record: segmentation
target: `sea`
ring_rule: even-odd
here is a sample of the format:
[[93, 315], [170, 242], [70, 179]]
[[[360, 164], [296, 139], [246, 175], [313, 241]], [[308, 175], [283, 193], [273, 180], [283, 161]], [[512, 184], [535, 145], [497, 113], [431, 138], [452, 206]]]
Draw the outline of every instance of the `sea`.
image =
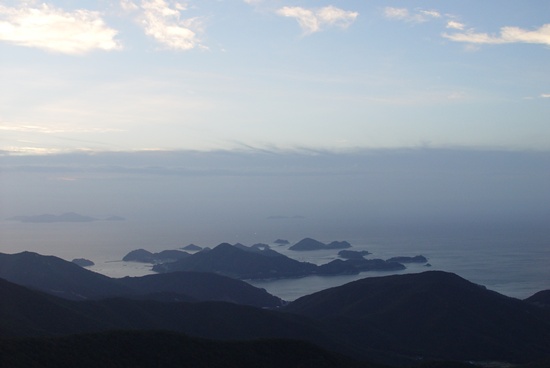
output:
[[[366, 250], [371, 253], [366, 257], [385, 259], [396, 256], [424, 255], [430, 264], [407, 264], [405, 270], [388, 272], [372, 271], [356, 275], [334, 276], [311, 276], [295, 279], [246, 280], [251, 284], [288, 301], [296, 300], [302, 296], [364, 278], [439, 270], [455, 273], [470, 281], [513, 298], [524, 299], [539, 291], [550, 289], [550, 229], [543, 227], [501, 225], [497, 226], [474, 226], [457, 228], [417, 229], [379, 229], [375, 231], [356, 232], [345, 238], [331, 238], [325, 233], [321, 239], [314, 234], [306, 235], [321, 241], [346, 240], [352, 244], [351, 250]], [[133, 249], [146, 249], [153, 252], [169, 249], [179, 249], [192, 242], [200, 246], [211, 248], [224, 241], [231, 243], [239, 242], [245, 245], [260, 243], [268, 244], [274, 250], [299, 261], [323, 264], [338, 258], [338, 250], [329, 250], [298, 252], [289, 249], [291, 245], [301, 239], [300, 234], [290, 234], [289, 238], [282, 234], [252, 234], [249, 238], [243, 237], [236, 239], [230, 236], [223, 241], [223, 234], [207, 237], [198, 242], [173, 229], [174, 224], [155, 224], [127, 221], [101, 221], [86, 223], [23, 223], [12, 221], [0, 221], [0, 252], [9, 254], [27, 251], [56, 256], [69, 261], [76, 258], [87, 258], [95, 263], [89, 270], [113, 277], [140, 276], [153, 273], [151, 265], [139, 263], [122, 261], [123, 256]], [[281, 246], [273, 243], [278, 238], [289, 239], [290, 245]]]

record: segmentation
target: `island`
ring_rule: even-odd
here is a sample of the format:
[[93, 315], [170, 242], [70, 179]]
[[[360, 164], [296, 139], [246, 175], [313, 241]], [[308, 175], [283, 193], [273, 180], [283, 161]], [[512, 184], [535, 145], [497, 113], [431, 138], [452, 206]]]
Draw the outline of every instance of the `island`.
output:
[[182, 249], [188, 251], [199, 251], [203, 249], [203, 248], [194, 244], [190, 244], [186, 246], [181, 248]]
[[335, 260], [320, 266], [311, 263], [298, 261], [265, 247], [248, 247], [241, 244], [233, 244], [223, 243], [208, 251], [201, 251], [177, 261], [157, 264], [151, 270], [160, 273], [165, 273], [181, 271], [208, 272], [245, 280], [250, 279], [266, 279], [297, 278], [312, 275], [332, 276], [337, 275], [351, 275], [366, 271], [392, 271], [406, 269], [403, 264], [396, 262], [390, 262], [380, 259], [371, 259]]
[[[24, 223], [78, 223], [89, 222], [102, 221], [102, 220], [97, 218], [72, 212], [67, 212], [59, 215], [53, 214], [27, 215], [15, 216], [6, 219], [9, 221], [16, 221]], [[103, 221], [120, 221], [125, 221], [125, 218], [118, 216], [111, 216], [104, 219]]]
[[365, 250], [360, 251], [346, 250], [340, 250], [342, 251], [338, 252], [339, 257], [346, 259], [363, 259], [365, 255], [367, 255], [371, 254], [371, 253]]
[[143, 249], [138, 249], [130, 252], [125, 256], [124, 256], [122, 260], [128, 262], [135, 262], [155, 264], [167, 262], [171, 262], [179, 260], [190, 256], [190, 254], [186, 252], [178, 250], [165, 250], [157, 253], [153, 253]]
[[331, 249], [343, 249], [350, 248], [351, 244], [346, 241], [334, 241], [328, 244], [326, 244], [311, 238], [304, 238], [289, 248], [289, 250], [300, 251], [324, 250]]
[[84, 267], [90, 267], [95, 265], [95, 263], [90, 260], [82, 258], [75, 258], [77, 259], [73, 259], [72, 262], [73, 263], [79, 266]]
[[427, 258], [421, 255], [416, 255], [418, 256], [411, 257], [403, 256], [393, 257], [387, 260], [388, 262], [409, 263], [426, 263], [428, 262]]
[[97, 221], [97, 219], [92, 217], [79, 214], [72, 212], [68, 212], [60, 215], [48, 214], [24, 216], [16, 216], [7, 219], [10, 221], [17, 221], [25, 223], [45, 223], [68, 222], [90, 222]]

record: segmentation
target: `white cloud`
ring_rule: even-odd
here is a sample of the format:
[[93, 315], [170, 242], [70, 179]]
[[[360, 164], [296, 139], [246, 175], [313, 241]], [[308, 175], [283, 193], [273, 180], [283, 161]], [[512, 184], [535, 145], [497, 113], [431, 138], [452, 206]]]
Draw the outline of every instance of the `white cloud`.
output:
[[308, 9], [300, 7], [284, 7], [276, 11], [276, 13], [282, 16], [294, 18], [297, 20], [300, 26], [306, 34], [311, 34], [320, 31], [323, 26], [337, 26], [341, 28], [346, 28], [352, 24], [359, 14], [357, 12], [347, 11], [332, 6], [329, 6], [318, 9]]
[[475, 44], [497, 44], [520, 43], [526, 43], [550, 45], [550, 24], [546, 24], [535, 30], [531, 31], [516, 27], [502, 27], [499, 35], [490, 35], [486, 33], [477, 33], [473, 30], [461, 33], [456, 33], [450, 34], [444, 33], [442, 36], [456, 42], [463, 42]]
[[277, 14], [287, 17], [291, 17], [296, 18], [301, 28], [307, 33], [312, 33], [316, 32], [320, 30], [320, 26], [319, 21], [312, 10], [305, 9], [300, 7], [283, 7], [277, 11]]
[[33, 47], [55, 52], [70, 54], [83, 54], [95, 50], [114, 50], [122, 48], [115, 38], [117, 31], [107, 26], [98, 12], [86, 10], [76, 10], [69, 12], [43, 4], [37, 7], [23, 4], [18, 7], [7, 7], [0, 4], [0, 40], [22, 46]]
[[420, 10], [419, 13], [420, 14], [421, 14], [428, 18], [440, 18], [441, 16], [442, 15], [438, 12], [434, 10], [427, 10], [429, 11], [424, 10]]
[[328, 6], [318, 10], [317, 13], [318, 18], [320, 19], [322, 24], [327, 23], [325, 24], [340, 26], [338, 27], [346, 28], [354, 22], [358, 15], [358, 12], [347, 11], [337, 8], [333, 6]]
[[544, 93], [539, 96], [542, 98], [550, 98], [550, 93]]
[[198, 47], [202, 47], [198, 36], [198, 32], [202, 32], [203, 24], [201, 18], [195, 18], [181, 19], [181, 12], [187, 10], [187, 6], [184, 2], [172, 1], [168, 2], [164, 0], [144, 0], [138, 5], [128, 0], [121, 0], [121, 7], [126, 10], [142, 12], [139, 19], [141, 25], [147, 35], [153, 38], [158, 42], [171, 49], [180, 50], [189, 50]]
[[418, 10], [417, 12], [411, 13], [408, 9], [404, 8], [386, 7], [384, 10], [384, 15], [388, 18], [394, 20], [398, 20], [417, 23], [421, 23], [426, 22], [433, 19], [441, 18], [441, 14], [437, 11], [433, 10]]
[[456, 21], [451, 20], [447, 22], [446, 28], [451, 29], [460, 30], [464, 30], [465, 26], [464, 24]]

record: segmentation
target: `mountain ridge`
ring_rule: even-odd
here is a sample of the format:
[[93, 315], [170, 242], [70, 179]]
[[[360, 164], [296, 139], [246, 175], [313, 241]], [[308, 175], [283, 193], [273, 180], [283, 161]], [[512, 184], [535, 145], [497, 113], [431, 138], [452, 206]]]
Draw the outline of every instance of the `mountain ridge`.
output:
[[[416, 359], [468, 361], [492, 360], [519, 363], [545, 359], [550, 356], [550, 314], [546, 309], [521, 300], [505, 296], [451, 273], [440, 271], [428, 271], [420, 273], [366, 278], [309, 295], [281, 307], [281, 300], [241, 281], [214, 274], [178, 272], [137, 278], [112, 279], [99, 274], [101, 280], [108, 280], [111, 291], [122, 290], [123, 294], [80, 301], [64, 299], [51, 294], [51, 285], [46, 287], [50, 294], [37, 290], [37, 285], [26, 287], [0, 279], [0, 334], [4, 336], [51, 336], [117, 330], [170, 330], [208, 339], [239, 340], [278, 338], [303, 340], [357, 359], [396, 364], [409, 364]], [[55, 257], [23, 252], [12, 257], [0, 253], [0, 271], [8, 274], [18, 268], [21, 279], [40, 276], [42, 281], [70, 278], [71, 284], [98, 275]], [[254, 306], [241, 295], [251, 289], [250, 297], [258, 303]], [[202, 285], [194, 294], [185, 290], [193, 285]], [[200, 301], [213, 295], [224, 301]], [[230, 245], [229, 252], [244, 252]], [[230, 299], [239, 295], [239, 300]]]
[[300, 298], [283, 308], [284, 311], [323, 321], [332, 326], [334, 332], [342, 334], [346, 330], [351, 335], [369, 342], [371, 346], [390, 350], [395, 353], [429, 355], [433, 358], [449, 358], [457, 360], [497, 360], [503, 357], [510, 361], [520, 362], [527, 355], [543, 358], [550, 353], [550, 319], [547, 313], [520, 300], [505, 296], [468, 281], [457, 275], [441, 271], [427, 271], [422, 273], [366, 278]]
[[[212, 275], [203, 273], [179, 272], [172, 275], [165, 275], [159, 274], [130, 278], [115, 279], [81, 267], [73, 263], [54, 256], [45, 256], [31, 252], [21, 252], [12, 255], [0, 253], [0, 277], [17, 284], [71, 300], [90, 300], [119, 297], [136, 298], [144, 299], [149, 294], [161, 292], [173, 294], [174, 299], [205, 301], [228, 301], [245, 304], [249, 303], [258, 307], [275, 307], [281, 305], [281, 299], [270, 294], [245, 282], [220, 275]], [[153, 289], [150, 285], [157, 285], [157, 290]]]

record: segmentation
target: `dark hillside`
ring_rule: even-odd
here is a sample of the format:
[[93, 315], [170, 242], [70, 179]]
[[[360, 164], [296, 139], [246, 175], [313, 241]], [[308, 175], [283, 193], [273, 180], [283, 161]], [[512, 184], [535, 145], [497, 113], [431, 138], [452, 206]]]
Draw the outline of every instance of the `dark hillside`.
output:
[[0, 279], [0, 337], [25, 336], [49, 336], [100, 330], [109, 327], [100, 320], [95, 319], [82, 312], [78, 307], [78, 303], [56, 297], [20, 286]]
[[0, 277], [11, 282], [59, 296], [68, 299], [77, 300], [94, 299], [107, 297], [131, 295], [131, 291], [124, 287], [113, 282], [111, 278], [88, 270], [77, 265], [54, 256], [46, 256], [30, 252], [24, 252], [16, 254], [6, 254], [0, 253]]
[[72, 300], [93, 300], [117, 297], [171, 301], [224, 301], [260, 307], [276, 307], [281, 305], [281, 299], [271, 295], [262, 289], [254, 287], [245, 282], [214, 274], [187, 272], [179, 272], [171, 274], [159, 274], [140, 277], [128, 277], [120, 279], [110, 278], [83, 268], [75, 264], [53, 256], [46, 256], [28, 252], [9, 255], [0, 253], [0, 277], [14, 283], [57, 296]]
[[304, 342], [285, 340], [267, 340], [244, 342], [226, 342], [205, 340], [167, 332], [112, 332], [47, 339], [0, 340], [0, 368], [49, 368], [68, 367], [91, 368], [137, 368], [144, 367], [183, 368], [187, 367], [198, 368], [228, 368], [232, 367], [247, 368], [291, 368], [295, 367], [338, 368], [370, 368], [375, 366], [364, 363], [360, 363]]
[[172, 273], [149, 275], [140, 277], [127, 277], [116, 280], [121, 285], [134, 291], [142, 295], [166, 292], [180, 294], [190, 297], [198, 301], [223, 301], [259, 307], [277, 307], [282, 305], [282, 300], [266, 292], [265, 290], [254, 287], [249, 284], [242, 281], [223, 276], [210, 273], [194, 272], [172, 272]]
[[545, 290], [538, 292], [531, 296], [524, 300], [526, 301], [526, 302], [540, 306], [548, 308], [550, 308], [550, 290]]
[[457, 360], [505, 360], [523, 362], [550, 356], [550, 318], [542, 310], [522, 301], [504, 296], [463, 279], [456, 275], [437, 271], [430, 271], [425, 273], [368, 278], [303, 297], [288, 305], [284, 310], [324, 321], [341, 333], [348, 330], [349, 344], [360, 341], [367, 346], [400, 354]]
[[332, 350], [345, 352], [349, 349], [342, 345], [334, 338], [318, 327], [315, 322], [303, 317], [253, 307], [220, 302], [186, 303], [170, 303], [147, 300], [108, 299], [97, 301], [70, 301], [20, 286], [0, 279], [0, 337], [17, 337], [50, 336], [97, 332], [111, 330], [164, 330], [184, 333], [191, 336], [224, 340], [244, 340], [274, 338], [294, 339], [308, 341]]
[[[396, 364], [402, 364], [428, 360], [445, 361], [472, 361], [545, 362], [550, 356], [550, 315], [547, 310], [524, 301], [506, 297], [448, 273], [435, 271], [416, 274], [368, 278], [307, 296], [277, 310], [269, 310], [226, 302], [169, 302], [154, 300], [134, 300], [119, 298], [90, 301], [70, 301], [0, 280], [0, 336], [11, 337], [51, 336], [98, 332], [112, 330], [165, 330], [208, 339], [225, 340], [286, 339], [301, 340], [359, 359]], [[159, 275], [139, 281], [144, 292], [164, 284], [176, 291], [161, 291], [156, 294], [177, 295], [178, 275]], [[176, 286], [169, 284], [172, 277], [176, 280]]]

